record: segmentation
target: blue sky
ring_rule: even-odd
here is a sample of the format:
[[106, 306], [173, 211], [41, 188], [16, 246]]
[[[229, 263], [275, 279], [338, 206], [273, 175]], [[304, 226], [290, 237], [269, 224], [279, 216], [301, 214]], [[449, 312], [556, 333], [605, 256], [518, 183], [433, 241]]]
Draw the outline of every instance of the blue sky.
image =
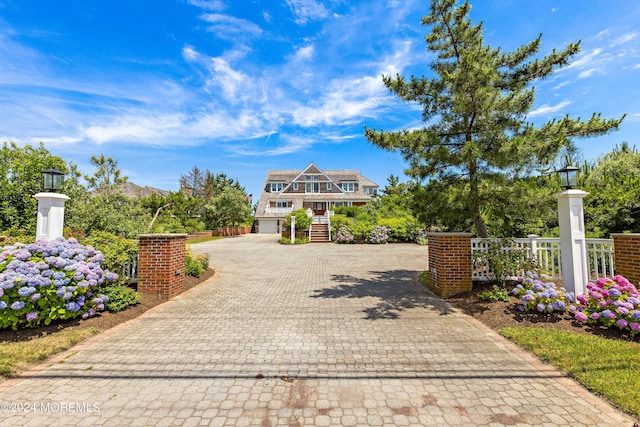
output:
[[[423, 38], [428, 32], [419, 19], [428, 13], [429, 1], [405, 0], [156, 0], [69, 1], [0, 0], [0, 140], [32, 145], [42, 141], [51, 152], [77, 164], [83, 172], [90, 173], [89, 155], [102, 153], [117, 159], [122, 171], [136, 184], [178, 190], [178, 178], [195, 166], [235, 178], [258, 198], [267, 169], [298, 169], [312, 162], [325, 169], [357, 169], [383, 187], [389, 174], [403, 175], [404, 163], [401, 156], [372, 147], [363, 136], [363, 126], [392, 130], [421, 126], [419, 106], [399, 102], [382, 86], [381, 74], [424, 75], [431, 60]], [[510, 51], [543, 33], [542, 54], [582, 39], [582, 51], [570, 65], [537, 84], [537, 99], [529, 118], [539, 123], [566, 115], [587, 118], [595, 111], [610, 119], [628, 114], [620, 131], [607, 136], [576, 141], [586, 159], [595, 158], [623, 141], [637, 145], [640, 126], [640, 5], [637, 0], [589, 1], [579, 0], [472, 0], [472, 20], [484, 22], [486, 42]]]

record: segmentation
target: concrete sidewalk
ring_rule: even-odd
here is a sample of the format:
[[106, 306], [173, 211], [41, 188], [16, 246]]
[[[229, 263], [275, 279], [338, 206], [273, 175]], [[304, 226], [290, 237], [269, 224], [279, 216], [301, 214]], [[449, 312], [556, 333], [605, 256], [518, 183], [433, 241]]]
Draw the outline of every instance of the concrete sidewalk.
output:
[[5, 425], [139, 425], [378, 426], [487, 426], [510, 425], [633, 426], [633, 420], [469, 317], [451, 309], [446, 303], [415, 284], [418, 273], [427, 267], [426, 248], [416, 245], [338, 245], [332, 244], [278, 245], [274, 236], [248, 235], [194, 245], [194, 253], [210, 252], [212, 265], [221, 271], [216, 278], [103, 337], [55, 365], [0, 392], [0, 424]]

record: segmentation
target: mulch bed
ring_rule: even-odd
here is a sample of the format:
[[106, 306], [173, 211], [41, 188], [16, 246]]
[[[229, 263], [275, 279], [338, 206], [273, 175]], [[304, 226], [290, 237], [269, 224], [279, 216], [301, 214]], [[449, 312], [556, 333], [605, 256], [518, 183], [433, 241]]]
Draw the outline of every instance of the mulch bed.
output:
[[[503, 302], [483, 301], [478, 295], [485, 290], [491, 289], [494, 284], [486, 282], [474, 282], [472, 291], [453, 296], [445, 299], [453, 306], [483, 323], [493, 330], [498, 331], [505, 327], [542, 327], [560, 330], [601, 336], [608, 338], [640, 342], [640, 334], [633, 335], [617, 328], [607, 328], [594, 325], [582, 324], [574, 320], [571, 314], [557, 314], [523, 313], [517, 309], [519, 298], [510, 295], [510, 302]], [[511, 291], [515, 285], [507, 285], [507, 290]]]
[[[102, 331], [109, 329], [119, 324], [135, 318], [139, 316], [148, 310], [164, 302], [165, 301], [156, 296], [142, 295], [139, 303], [124, 310], [116, 313], [104, 312], [97, 316], [85, 320], [79, 319], [72, 319], [56, 322], [49, 325], [43, 325], [33, 328], [26, 328], [15, 331], [8, 329], [0, 330], [0, 342], [11, 342], [26, 341], [31, 339], [48, 335], [61, 330], [69, 330], [87, 327], [95, 327]], [[213, 276], [215, 273], [215, 269], [208, 269], [199, 279], [188, 275], [185, 280], [185, 291], [197, 286]]]

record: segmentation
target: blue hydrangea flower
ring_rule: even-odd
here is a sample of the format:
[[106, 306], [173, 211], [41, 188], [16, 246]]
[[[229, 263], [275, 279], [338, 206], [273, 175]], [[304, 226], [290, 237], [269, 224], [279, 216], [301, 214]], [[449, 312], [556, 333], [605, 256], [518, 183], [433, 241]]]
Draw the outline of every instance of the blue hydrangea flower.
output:
[[16, 311], [19, 310], [20, 310], [25, 307], [25, 303], [22, 301], [17, 301], [11, 304], [11, 309]]

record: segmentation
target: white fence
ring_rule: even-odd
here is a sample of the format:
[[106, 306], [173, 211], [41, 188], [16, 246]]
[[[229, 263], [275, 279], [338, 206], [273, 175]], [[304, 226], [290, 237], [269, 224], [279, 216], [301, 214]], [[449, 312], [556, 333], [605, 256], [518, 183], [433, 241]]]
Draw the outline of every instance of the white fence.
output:
[[[531, 256], [537, 261], [538, 269], [542, 272], [552, 277], [561, 277], [561, 254], [559, 238], [542, 238], [532, 235], [527, 238], [506, 239], [513, 242], [512, 247], [503, 247], [502, 252], [516, 249], [526, 249]], [[601, 277], [613, 277], [615, 268], [613, 240], [607, 239], [586, 239], [589, 267], [590, 280], [595, 280]], [[487, 262], [481, 262], [478, 258], [488, 251], [490, 242], [499, 242], [505, 239], [489, 239], [473, 238], [471, 242], [472, 257], [473, 261], [472, 280], [477, 281], [485, 281], [490, 279], [491, 273]]]

